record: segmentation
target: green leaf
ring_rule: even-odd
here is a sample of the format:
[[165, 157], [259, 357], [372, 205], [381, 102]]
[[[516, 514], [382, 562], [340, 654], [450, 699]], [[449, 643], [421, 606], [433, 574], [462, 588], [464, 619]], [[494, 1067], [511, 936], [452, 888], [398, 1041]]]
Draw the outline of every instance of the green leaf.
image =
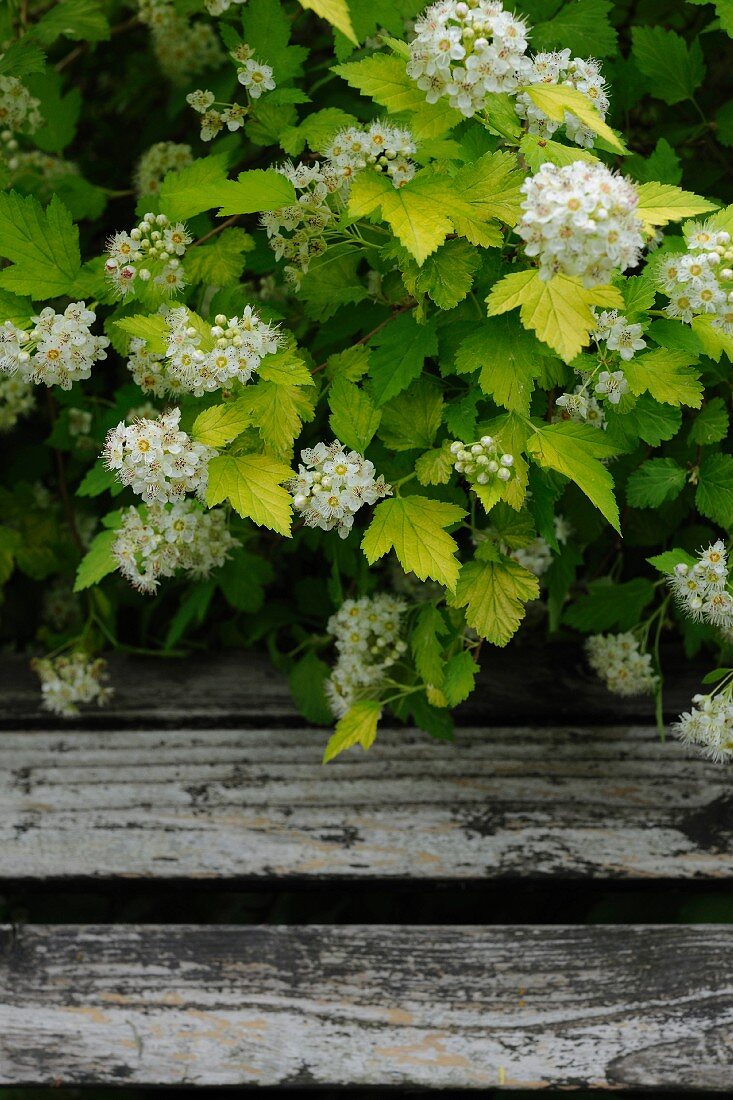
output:
[[25, 327], [31, 316], [35, 311], [30, 297], [21, 297], [8, 291], [0, 290], [0, 321], [8, 320], [21, 327]]
[[256, 424], [263, 442], [282, 457], [289, 459], [292, 454], [294, 441], [300, 433], [303, 422], [312, 420], [314, 413], [314, 400], [301, 387], [261, 380], [255, 387], [248, 387], [248, 392], [239, 400], [248, 402], [252, 415], [252, 422]]
[[465, 511], [455, 505], [420, 496], [409, 496], [382, 501], [375, 509], [373, 519], [362, 540], [362, 548], [370, 565], [393, 548], [405, 572], [413, 572], [420, 580], [433, 579], [453, 590], [458, 574], [457, 543], [444, 529], [465, 517]]
[[83, 40], [93, 42], [110, 39], [110, 28], [108, 20], [97, 0], [58, 0], [33, 26], [31, 32], [33, 36], [48, 46], [61, 35], [74, 41]]
[[447, 484], [453, 472], [453, 458], [446, 446], [428, 450], [415, 461], [415, 472], [419, 483], [424, 486], [430, 485]]
[[217, 287], [233, 286], [238, 284], [246, 266], [246, 254], [256, 246], [253, 238], [242, 229], [230, 228], [223, 231], [209, 242], [188, 250], [184, 262], [184, 266], [188, 282], [192, 284], [201, 283]]
[[[43, 124], [33, 135], [33, 144], [44, 152], [58, 153], [65, 149], [74, 139], [81, 110], [82, 98], [79, 88], [73, 87], [65, 93], [63, 80], [60, 74], [51, 69], [41, 73], [33, 74], [24, 81], [30, 92], [39, 99]], [[58, 190], [57, 197], [63, 198]]]
[[669, 223], [712, 211], [717, 208], [717, 204], [673, 185], [649, 181], [638, 186], [639, 203], [635, 211], [648, 228], [664, 226]]
[[288, 10], [277, 0], [249, 0], [242, 10], [242, 25], [245, 39], [257, 57], [262, 59], [273, 68], [274, 78], [279, 90], [283, 84], [302, 74], [303, 62], [309, 51], [302, 46], [290, 46], [292, 23]]
[[527, 133], [522, 136], [519, 146], [519, 150], [532, 172], [536, 172], [544, 163], [548, 162], [562, 168], [579, 160], [597, 164], [599, 159], [587, 150], [575, 147], [571, 148], [556, 141], [533, 134]]
[[289, 686], [296, 705], [306, 721], [319, 725], [330, 725], [333, 717], [325, 694], [324, 685], [330, 674], [329, 666], [318, 658], [311, 649], [293, 668], [289, 677]]
[[473, 277], [480, 263], [480, 256], [476, 249], [465, 240], [456, 239], [447, 242], [426, 259], [415, 281], [415, 290], [419, 293], [426, 293], [441, 310], [450, 310], [467, 296], [473, 284]]
[[103, 459], [99, 459], [87, 472], [76, 491], [76, 496], [92, 498], [98, 496], [107, 491], [111, 491], [113, 495], [117, 495], [116, 490], [121, 489], [115, 472], [107, 468]]
[[633, 27], [631, 31], [633, 44], [632, 57], [640, 71], [649, 78], [653, 95], [670, 105], [693, 98], [705, 75], [705, 68], [701, 47], [696, 39], [689, 47], [681, 36], [660, 26]]
[[221, 185], [221, 194], [212, 205], [220, 205], [219, 216], [228, 216], [280, 209], [296, 203], [297, 197], [292, 183], [273, 169], [256, 169], [238, 174], [237, 182], [229, 181]]
[[160, 208], [171, 220], [186, 219], [217, 206], [223, 202], [229, 185], [237, 186], [227, 179], [228, 158], [224, 155], [212, 155], [197, 160], [181, 170], [169, 172], [164, 179], [159, 189]]
[[684, 550], [675, 548], [654, 556], [647, 558], [648, 563], [650, 564], [663, 574], [670, 575], [674, 574], [677, 564], [684, 564], [690, 567], [695, 564], [696, 559]]
[[573, 56], [608, 57], [616, 51], [617, 34], [609, 21], [609, 13], [613, 8], [612, 0], [575, 0], [563, 6], [549, 21], [535, 23], [532, 29], [532, 48], [534, 52], [569, 48]]
[[703, 407], [695, 419], [690, 430], [688, 438], [691, 443], [703, 446], [719, 442], [727, 437], [729, 428], [729, 415], [724, 400], [719, 397], [712, 397]]
[[716, 362], [720, 361], [721, 355], [725, 354], [728, 359], [733, 363], [733, 336], [726, 333], [719, 327], [713, 327], [713, 318], [709, 315], [699, 315], [692, 318], [692, 332], [697, 339], [704, 353]]
[[398, 239], [417, 261], [420, 266], [442, 243], [454, 226], [445, 203], [446, 182], [426, 172], [420, 172], [402, 187], [396, 188], [385, 174], [365, 170], [355, 177], [349, 197], [349, 213], [356, 218], [365, 217], [380, 211], [382, 219], [386, 220]]
[[0, 57], [0, 76], [11, 76], [20, 77], [44, 71], [46, 59], [44, 52], [33, 42], [30, 36], [26, 34], [25, 36], [9, 43]]
[[419, 608], [410, 637], [410, 647], [414, 658], [417, 671], [426, 684], [441, 688], [444, 673], [443, 660], [443, 640], [450, 631], [441, 612], [432, 603], [426, 603]]
[[426, 377], [417, 381], [405, 392], [394, 398], [383, 407], [379, 436], [392, 451], [401, 451], [430, 447], [441, 424], [444, 404], [442, 394], [438, 386]]
[[639, 622], [645, 609], [654, 597], [655, 588], [652, 582], [643, 578], [637, 578], [620, 584], [609, 584], [604, 579], [588, 584], [588, 594], [577, 598], [564, 613], [563, 622], [576, 629], [588, 633], [598, 633], [615, 628], [622, 631], [629, 630]]
[[344, 716], [338, 721], [335, 730], [326, 747], [323, 759], [324, 764], [329, 762], [342, 752], [358, 744], [367, 751], [374, 742], [381, 713], [381, 704], [374, 700], [359, 700], [351, 706]]
[[143, 315], [136, 315], [119, 318], [111, 322], [114, 326], [128, 336], [144, 339], [150, 351], [156, 354], [165, 354], [167, 347], [169, 329], [164, 317], [159, 314], [149, 316]]
[[63, 204], [54, 197], [45, 211], [34, 197], [23, 198], [15, 193], [0, 194], [0, 255], [13, 262], [13, 266], [0, 272], [0, 286], [19, 294], [28, 294], [35, 300], [73, 294], [75, 282], [81, 269], [78, 232]]
[[479, 369], [479, 384], [483, 393], [505, 408], [528, 416], [534, 383], [543, 357], [547, 355], [546, 350], [533, 335], [521, 326], [516, 318], [505, 315], [491, 318], [481, 323], [460, 343], [455, 362], [458, 373], [470, 373]]
[[522, 324], [533, 331], [566, 362], [571, 362], [589, 342], [590, 334], [596, 323], [591, 306], [623, 309], [623, 297], [615, 287], [608, 286], [585, 288], [578, 279], [558, 275], [547, 281], [540, 278], [536, 268], [507, 275], [494, 285], [487, 299], [489, 316], [495, 316], [519, 307]]
[[733, 457], [727, 454], [711, 454], [704, 459], [699, 469], [699, 481], [696, 493], [696, 506], [700, 513], [726, 529], [733, 527]]
[[538, 83], [521, 89], [545, 115], [554, 121], [564, 123], [566, 112], [571, 112], [576, 117], [593, 133], [599, 136], [616, 152], [622, 154], [629, 151], [616, 134], [604, 121], [590, 99], [579, 90], [568, 85]]
[[235, 401], [210, 407], [199, 414], [194, 422], [191, 432], [192, 437], [198, 442], [214, 448], [225, 446], [243, 432], [253, 421], [252, 409], [247, 401]]
[[616, 530], [620, 531], [618, 508], [613, 493], [613, 478], [598, 459], [604, 456], [602, 448], [608, 445], [611, 449], [606, 454], [613, 453], [613, 445], [598, 437], [604, 434], [589, 426], [567, 422], [541, 427], [527, 442], [527, 450], [539, 465], [555, 470], [573, 480]]
[[495, 561], [474, 560], [462, 565], [456, 588], [455, 595], [450, 601], [451, 606], [466, 608], [466, 622], [484, 638], [498, 646], [505, 646], [517, 630], [525, 614], [525, 602], [539, 597], [539, 582], [536, 576], [512, 559], [501, 557]]
[[286, 131], [281, 135], [280, 142], [285, 152], [292, 156], [298, 156], [307, 145], [313, 151], [323, 154], [330, 144], [333, 137], [339, 130], [358, 124], [358, 120], [352, 115], [336, 107], [327, 107], [310, 115], [298, 126]]
[[244, 456], [220, 455], [209, 461], [209, 479], [207, 493], [207, 503], [212, 506], [228, 499], [239, 515], [253, 520], [257, 525], [267, 527], [283, 535], [290, 536], [291, 514], [291, 496], [280, 484], [293, 476], [292, 470], [281, 461], [266, 454], [249, 454]]
[[648, 157], [632, 156], [624, 163], [625, 173], [642, 183], [653, 182], [678, 185], [682, 177], [682, 168], [679, 157], [666, 139], [659, 138], [653, 151]]
[[347, 446], [363, 454], [371, 441], [380, 424], [383, 415], [373, 404], [368, 394], [362, 389], [342, 377], [337, 377], [332, 385], [329, 394], [329, 405], [331, 409], [330, 426], [336, 437]]
[[305, 304], [308, 317], [318, 321], [326, 321], [344, 305], [355, 304], [368, 298], [369, 294], [357, 272], [363, 260], [363, 252], [352, 245], [344, 242], [329, 247], [326, 252], [310, 261], [308, 272], [301, 277], [298, 297]]
[[449, 659], [445, 664], [442, 691], [448, 703], [451, 707], [457, 706], [469, 696], [475, 687], [475, 677], [480, 670], [469, 651], [464, 650]]
[[449, 210], [457, 231], [472, 239], [471, 234], [462, 223], [465, 219], [487, 222], [495, 218], [510, 226], [516, 225], [521, 213], [523, 174], [515, 154], [503, 151], [485, 153], [474, 162], [459, 170], [452, 183], [452, 200]]
[[216, 570], [215, 579], [227, 601], [233, 608], [253, 614], [261, 610], [265, 599], [265, 585], [273, 579], [274, 570], [270, 562], [256, 554], [251, 553], [242, 547], [236, 547], [229, 555], [223, 566]]
[[377, 406], [383, 405], [390, 399], [408, 387], [422, 372], [425, 359], [437, 355], [438, 341], [434, 322], [419, 325], [412, 310], [396, 316], [371, 339], [373, 349], [369, 369], [372, 396]]
[[274, 354], [267, 355], [258, 369], [259, 377], [263, 380], [285, 385], [306, 386], [311, 386], [315, 384], [312, 376], [305, 362], [299, 355], [295, 346], [283, 348]]
[[699, 372], [692, 368], [697, 358], [688, 352], [663, 348], [658, 348], [637, 356], [622, 365], [631, 392], [636, 395], [647, 392], [659, 402], [672, 405], [686, 405], [698, 409], [702, 401], [703, 388], [699, 378]]
[[105, 576], [117, 569], [117, 562], [112, 553], [112, 547], [117, 537], [117, 532], [113, 530], [104, 530], [96, 535], [91, 541], [88, 551], [82, 559], [77, 569], [74, 592], [79, 592], [96, 584]]
[[658, 507], [665, 502], [676, 498], [685, 486], [688, 473], [671, 458], [653, 458], [642, 463], [629, 477], [626, 488], [627, 501], [633, 506], [643, 508]]
[[385, 108], [391, 114], [408, 112], [412, 114], [410, 122], [413, 135], [418, 142], [430, 138], [440, 137], [463, 120], [459, 112], [450, 107], [445, 97], [435, 104], [427, 104], [424, 94], [406, 73], [404, 60], [384, 54], [377, 54], [362, 60], [334, 67], [333, 71], [343, 78], [351, 86]]
[[329, 23], [344, 35], [348, 39], [356, 45], [359, 45], [353, 29], [349, 8], [345, 0], [299, 0], [302, 7], [307, 10], [311, 10], [317, 15]]

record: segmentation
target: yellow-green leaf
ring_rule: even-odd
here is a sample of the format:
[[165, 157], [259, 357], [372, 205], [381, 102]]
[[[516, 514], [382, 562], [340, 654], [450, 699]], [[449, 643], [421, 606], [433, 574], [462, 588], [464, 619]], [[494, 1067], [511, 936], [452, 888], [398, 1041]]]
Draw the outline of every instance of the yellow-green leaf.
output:
[[381, 105], [391, 114], [409, 112], [411, 133], [418, 142], [441, 136], [463, 121], [461, 114], [449, 105], [445, 98], [434, 104], [427, 103], [424, 93], [406, 73], [404, 59], [384, 54], [378, 54], [358, 61], [336, 66], [332, 69], [351, 86]]
[[209, 477], [207, 493], [207, 503], [212, 506], [228, 499], [239, 515], [251, 519], [258, 525], [267, 527], [283, 535], [289, 536], [291, 525], [291, 497], [281, 484], [293, 476], [291, 468], [269, 454], [249, 454], [243, 456], [221, 455], [214, 458], [209, 462]]
[[457, 543], [444, 529], [465, 517], [465, 511], [455, 505], [420, 496], [412, 496], [385, 500], [376, 507], [372, 521], [362, 540], [362, 548], [371, 565], [393, 548], [405, 572], [413, 572], [420, 580], [433, 579], [453, 590], [458, 574]]
[[560, 123], [564, 122], [566, 112], [570, 112], [580, 120], [587, 128], [600, 137], [617, 152], [623, 154], [629, 151], [615, 132], [606, 124], [589, 98], [577, 89], [567, 85], [538, 83], [522, 89], [533, 102], [548, 118]]
[[649, 229], [712, 211], [717, 208], [715, 203], [673, 185], [654, 182], [648, 182], [636, 186], [639, 197], [639, 203], [635, 211]]
[[697, 357], [686, 351], [660, 347], [635, 357], [622, 365], [631, 392], [637, 395], [648, 391], [655, 400], [670, 405], [686, 405], [698, 409], [702, 403], [703, 386], [699, 379], [699, 373], [694, 367]]
[[591, 502], [598, 508], [615, 530], [620, 531], [618, 507], [613, 492], [613, 478], [599, 459], [615, 452], [614, 446], [603, 438], [603, 434], [588, 425], [565, 422], [540, 427], [527, 441], [527, 451], [541, 467], [553, 469], [574, 481]]
[[535, 575], [512, 559], [501, 557], [495, 561], [474, 560], [463, 565], [457, 582], [455, 594], [450, 601], [452, 606], [466, 608], [466, 620], [468, 625], [493, 644], [500, 646], [506, 645], [516, 631], [525, 614], [525, 602], [539, 597], [539, 581]]
[[192, 436], [196, 441], [215, 448], [222, 447], [234, 439], [253, 423], [252, 409], [247, 401], [235, 401], [229, 403], [213, 406], [200, 413], [194, 422], [192, 429]]
[[366, 751], [370, 748], [376, 737], [378, 723], [381, 716], [381, 704], [375, 700], [360, 700], [353, 704], [337, 724], [334, 732], [325, 749], [323, 763], [327, 763], [342, 752], [359, 743]]
[[387, 176], [378, 172], [363, 171], [354, 179], [349, 200], [349, 213], [355, 217], [364, 217], [380, 211], [382, 218], [386, 220], [399, 240], [416, 260], [419, 265], [441, 245], [453, 227], [444, 199], [445, 183], [428, 174], [419, 173], [401, 188], [395, 188]]

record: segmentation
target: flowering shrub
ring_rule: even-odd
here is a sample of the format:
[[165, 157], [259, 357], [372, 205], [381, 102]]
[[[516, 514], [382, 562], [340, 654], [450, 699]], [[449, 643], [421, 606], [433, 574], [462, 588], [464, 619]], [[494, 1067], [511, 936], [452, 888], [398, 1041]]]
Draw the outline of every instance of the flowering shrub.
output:
[[661, 0], [650, 14], [607, 0], [530, 0], [514, 9], [495, 0], [375, 3], [369, 0], [13, 0], [0, 11], [0, 423], [4, 456], [0, 500], [1, 630], [4, 641], [32, 655], [47, 708], [64, 716], [109, 697], [105, 650], [171, 655], [208, 648], [264, 646], [287, 673], [304, 717], [335, 728], [325, 758], [357, 744], [369, 748], [383, 715], [449, 738], [452, 710], [471, 693], [480, 660], [511, 641], [534, 601], [533, 628], [586, 636], [587, 660], [611, 693], [662, 695], [661, 640], [670, 636], [719, 665], [676, 728], [681, 737], [719, 761], [733, 758], [733, 602], [726, 540], [733, 523], [733, 457], [727, 449], [733, 340], [733, 191], [726, 169], [733, 136], [729, 5]]

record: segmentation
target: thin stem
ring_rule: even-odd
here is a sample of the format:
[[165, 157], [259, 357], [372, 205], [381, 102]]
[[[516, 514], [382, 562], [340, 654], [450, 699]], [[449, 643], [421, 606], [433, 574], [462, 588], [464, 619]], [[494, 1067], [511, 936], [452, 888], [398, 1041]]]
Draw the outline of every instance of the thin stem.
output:
[[[53, 448], [60, 497], [72, 540], [79, 553], [83, 556], [86, 551], [84, 544], [80, 536], [76, 522], [75, 514], [68, 488], [64, 457], [61, 451], [57, 448]], [[47, 403], [50, 421], [53, 427], [56, 417], [56, 407], [51, 390], [47, 389]]]
[[212, 238], [226, 228], [238, 222], [243, 215], [237, 214], [231, 216], [194, 242], [190, 247], [192, 248], [200, 245]]

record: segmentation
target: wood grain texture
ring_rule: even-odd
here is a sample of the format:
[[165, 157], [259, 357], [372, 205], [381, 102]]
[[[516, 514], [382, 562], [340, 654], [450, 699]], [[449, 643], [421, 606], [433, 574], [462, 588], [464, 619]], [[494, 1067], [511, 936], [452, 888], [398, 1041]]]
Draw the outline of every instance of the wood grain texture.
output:
[[647, 727], [460, 729], [455, 744], [440, 743], [413, 731], [384, 731], [368, 755], [353, 751], [326, 767], [320, 765], [324, 732], [312, 728], [190, 731], [30, 732], [0, 734], [0, 878], [115, 877], [229, 879], [247, 878], [324, 880], [342, 878], [476, 879], [505, 876], [711, 879], [733, 874], [733, 799], [726, 770], [703, 759], [674, 740], [660, 743], [656, 729]]
[[[105, 710], [93, 709], [74, 722], [77, 727], [96, 729], [185, 727], [243, 727], [264, 722], [271, 725], [302, 724], [285, 679], [263, 655], [249, 652], [227, 652], [172, 660], [155, 660], [112, 654], [109, 659], [114, 698]], [[587, 724], [654, 721], [653, 699], [644, 696], [627, 698], [610, 695], [588, 667], [578, 645], [518, 645], [505, 650], [492, 647], [484, 652], [477, 690], [457, 712], [459, 724], [504, 724], [576, 722]], [[68, 728], [69, 722], [41, 712], [39, 684], [25, 657], [0, 657], [0, 729], [37, 728]], [[699, 688], [706, 667], [686, 661], [678, 650], [664, 655], [666, 678], [665, 708], [668, 718], [675, 718]]]
[[0, 1084], [343, 1085], [458, 1087], [642, 1087], [732, 1090], [733, 1081], [733, 927], [708, 925], [695, 927], [478, 928], [406, 927], [28, 927], [0, 930]]

